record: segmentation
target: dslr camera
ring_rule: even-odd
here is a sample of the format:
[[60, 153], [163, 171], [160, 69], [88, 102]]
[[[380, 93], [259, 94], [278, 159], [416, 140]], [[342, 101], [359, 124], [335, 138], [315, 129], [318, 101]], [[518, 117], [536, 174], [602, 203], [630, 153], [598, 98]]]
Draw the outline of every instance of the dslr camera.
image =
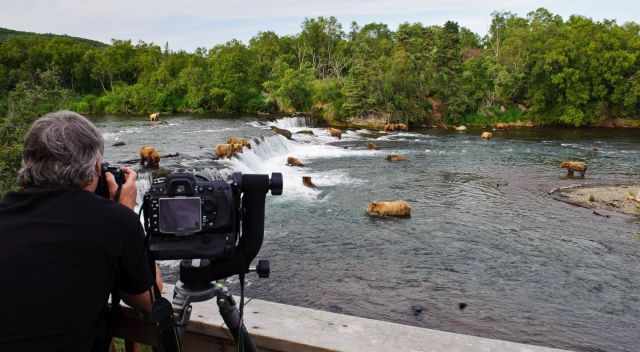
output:
[[101, 173], [99, 177], [98, 184], [95, 193], [100, 196], [109, 199], [110, 197], [109, 191], [106, 179], [106, 173], [109, 172], [114, 176], [116, 183], [119, 187], [125, 183], [125, 175], [123, 170], [119, 167], [110, 165], [108, 162], [103, 162], [101, 165]]
[[[156, 178], [144, 196], [143, 208], [145, 229], [147, 234], [149, 252], [155, 260], [205, 259], [211, 264], [207, 266], [207, 273], [199, 273], [209, 280], [221, 279], [236, 274], [244, 274], [251, 262], [259, 252], [264, 236], [265, 195], [270, 191], [273, 196], [282, 194], [282, 173], [273, 173], [270, 177], [266, 175], [233, 173], [230, 181], [212, 180], [200, 175], [183, 172], [175, 172], [163, 178]], [[187, 274], [181, 270], [181, 277]]]

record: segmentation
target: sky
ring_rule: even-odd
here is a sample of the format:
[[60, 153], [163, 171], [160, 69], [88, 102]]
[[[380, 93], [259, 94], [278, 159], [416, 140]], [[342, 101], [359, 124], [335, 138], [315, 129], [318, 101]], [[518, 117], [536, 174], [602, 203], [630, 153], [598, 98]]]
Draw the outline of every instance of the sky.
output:
[[172, 50], [183, 50], [192, 51], [198, 47], [209, 48], [232, 39], [238, 39], [246, 42], [260, 31], [273, 31], [280, 35], [294, 34], [300, 31], [302, 21], [307, 17], [335, 16], [347, 31], [352, 21], [362, 24], [373, 22], [385, 23], [395, 30], [399, 24], [406, 22], [420, 22], [426, 25], [442, 24], [448, 20], [453, 20], [481, 35], [487, 34], [493, 11], [510, 11], [523, 16], [530, 11], [543, 7], [566, 18], [574, 13], [598, 20], [614, 19], [621, 23], [629, 21], [640, 22], [640, 1], [621, 1], [617, 0], [599, 1], [556, 0], [552, 1], [523, 1], [423, 0], [299, 0], [247, 0], [241, 1], [195, 0], [0, 0], [0, 27], [33, 32], [64, 34], [92, 39], [108, 43], [113, 39], [131, 39], [134, 43], [140, 40], [163, 45], [167, 42]]

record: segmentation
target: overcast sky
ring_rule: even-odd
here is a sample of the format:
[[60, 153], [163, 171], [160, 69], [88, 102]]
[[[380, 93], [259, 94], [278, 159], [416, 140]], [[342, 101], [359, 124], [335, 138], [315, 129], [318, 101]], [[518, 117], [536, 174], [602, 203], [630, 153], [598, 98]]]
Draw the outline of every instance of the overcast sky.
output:
[[198, 47], [209, 47], [235, 38], [246, 41], [260, 31], [272, 30], [281, 35], [298, 33], [304, 17], [336, 16], [346, 31], [353, 20], [361, 24], [372, 22], [384, 22], [394, 29], [402, 22], [420, 22], [427, 25], [442, 24], [448, 20], [453, 20], [482, 35], [486, 33], [490, 23], [490, 14], [494, 11], [508, 10], [523, 15], [539, 7], [544, 7], [566, 18], [573, 13], [597, 19], [614, 19], [621, 23], [629, 21], [640, 22], [640, 1], [622, 1], [616, 0], [600, 1], [556, 0], [552, 1], [438, 0], [300, 0], [246, 0], [242, 1], [192, 0], [0, 0], [0, 27], [34, 32], [66, 34], [107, 42], [113, 38], [139, 40], [163, 44], [168, 41], [172, 50], [183, 49], [190, 51]]

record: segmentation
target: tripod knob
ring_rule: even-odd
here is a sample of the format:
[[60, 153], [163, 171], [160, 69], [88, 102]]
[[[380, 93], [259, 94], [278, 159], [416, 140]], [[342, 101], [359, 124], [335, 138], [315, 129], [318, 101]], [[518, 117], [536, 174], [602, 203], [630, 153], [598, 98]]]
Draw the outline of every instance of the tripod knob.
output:
[[272, 173], [271, 176], [270, 180], [269, 187], [270, 190], [272, 195], [276, 196], [277, 195], [282, 195], [283, 191], [283, 178], [282, 173]]
[[260, 278], [268, 278], [270, 275], [270, 264], [268, 260], [259, 260], [257, 265], [256, 268], [256, 272]]

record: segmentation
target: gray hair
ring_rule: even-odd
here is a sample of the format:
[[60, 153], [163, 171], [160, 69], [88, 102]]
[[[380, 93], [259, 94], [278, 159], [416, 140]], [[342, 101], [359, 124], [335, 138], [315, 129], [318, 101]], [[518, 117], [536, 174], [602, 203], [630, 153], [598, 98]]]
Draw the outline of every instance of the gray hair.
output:
[[104, 141], [102, 135], [88, 119], [74, 112], [68, 111], [59, 111], [44, 115], [33, 123], [25, 138], [22, 166], [18, 174], [18, 183], [24, 187], [32, 186], [41, 187], [65, 187], [80, 188], [84, 187], [92, 181], [93, 177], [97, 176], [96, 165], [102, 158], [104, 150]]

